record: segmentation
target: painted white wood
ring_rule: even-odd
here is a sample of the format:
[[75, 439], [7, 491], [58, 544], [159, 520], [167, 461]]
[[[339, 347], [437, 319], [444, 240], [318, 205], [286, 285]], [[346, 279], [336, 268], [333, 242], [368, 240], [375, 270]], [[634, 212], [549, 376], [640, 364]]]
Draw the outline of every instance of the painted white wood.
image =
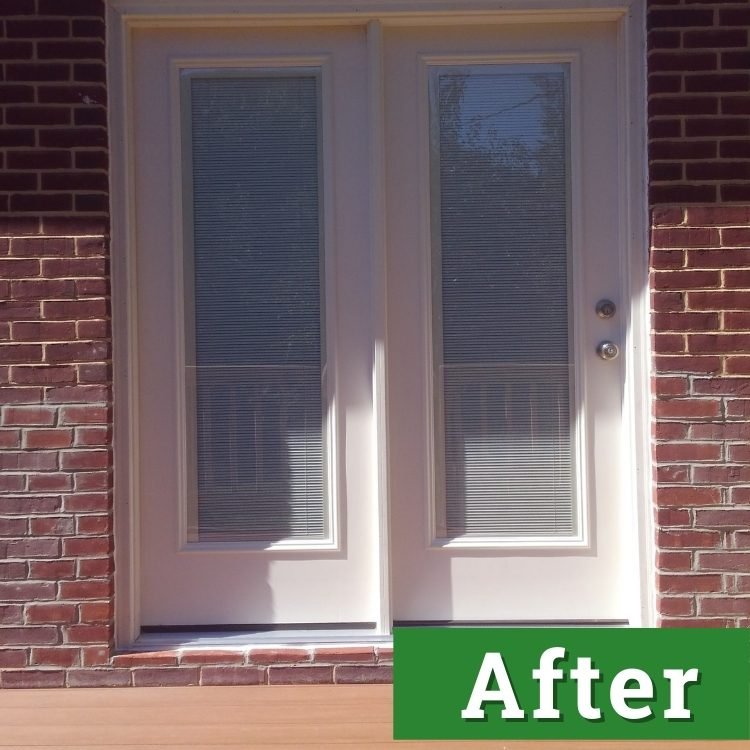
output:
[[378, 541], [378, 567], [376, 573], [376, 585], [380, 594], [377, 627], [380, 633], [390, 633], [392, 619], [391, 612], [390, 513], [388, 437], [387, 329], [386, 242], [385, 230], [387, 223], [385, 189], [385, 161], [386, 157], [383, 64], [383, 29], [380, 21], [374, 20], [367, 23], [369, 118], [371, 131], [370, 150], [371, 183], [370, 192], [370, 237], [372, 260], [373, 387], [374, 435], [379, 530]]
[[[618, 255], [622, 197], [618, 175], [622, 168], [617, 139], [619, 111], [617, 92], [617, 27], [613, 22], [562, 27], [550, 25], [441, 29], [391, 29], [385, 39], [388, 170], [389, 321], [396, 321], [389, 327], [392, 472], [392, 511], [398, 522], [393, 529], [394, 615], [395, 620], [489, 620], [496, 621], [591, 620], [628, 621], [632, 604], [628, 595], [634, 533], [630, 511], [632, 499], [625, 494], [627, 467], [622, 454], [627, 441], [622, 416], [624, 366], [629, 352], [613, 362], [603, 362], [594, 354], [598, 341], [609, 338], [623, 345], [628, 314], [603, 322], [593, 313], [598, 298], [609, 297], [623, 307], [626, 290]], [[426, 268], [430, 251], [427, 134], [427, 85], [420, 71], [424, 62], [445, 64], [512, 61], [530, 63], [536, 57], [540, 62], [580, 60], [580, 95], [571, 95], [573, 141], [570, 156], [573, 176], [571, 320], [577, 365], [580, 487], [591, 517], [590, 538], [571, 542], [569, 550], [540, 540], [506, 542], [504, 550], [479, 541], [466, 546], [437, 544], [430, 534], [433, 464], [429, 449], [431, 432], [429, 277]]]
[[[150, 625], [234, 623], [373, 622], [377, 615], [378, 588], [372, 577], [378, 540], [374, 491], [372, 380], [362, 366], [371, 351], [370, 297], [368, 223], [369, 173], [361, 154], [367, 154], [367, 68], [363, 29], [342, 28], [329, 30], [269, 32], [223, 31], [210, 34], [140, 29], [132, 33], [134, 143], [137, 149], [134, 180], [136, 284], [139, 294], [137, 332], [139, 353], [138, 436], [140, 455], [141, 623]], [[331, 475], [334, 501], [341, 512], [341, 536], [325, 545], [271, 545], [264, 550], [247, 544], [186, 544], [184, 534], [188, 471], [185, 447], [184, 390], [177, 387], [181, 379], [182, 301], [180, 291], [181, 180], [178, 148], [180, 107], [175, 103], [177, 75], [182, 68], [296, 66], [318, 61], [323, 73], [324, 103], [324, 195], [326, 272], [327, 304], [329, 347], [328, 379], [332, 384], [329, 415], [338, 461]]]
[[[383, 105], [372, 66], [380, 55], [381, 33], [402, 26], [556, 23], [558, 32], [582, 21], [611, 21], [617, 24], [619, 181], [622, 276], [631, 286], [623, 289], [623, 314], [632, 300], [626, 334], [624, 408], [628, 410], [627, 442], [622, 451], [627, 523], [639, 532], [626, 551], [630, 624], [653, 625], [654, 573], [651, 555], [653, 531], [649, 439], [649, 362], [645, 200], [644, 66], [643, 0], [506, 0], [499, 9], [495, 0], [365, 0], [357, 5], [337, 0], [107, 0], [111, 152], [115, 414], [115, 523], [117, 568], [116, 641], [121, 647], [135, 642], [142, 622], [142, 599], [154, 580], [161, 580], [161, 569], [142, 567], [141, 511], [158, 497], [143, 493], [143, 469], [156, 465], [140, 445], [142, 409], [138, 409], [144, 374], [153, 371], [142, 364], [139, 334], [150, 320], [141, 308], [138, 278], [143, 227], [138, 172], [142, 157], [140, 139], [160, 138], [132, 116], [140, 82], [134, 75], [133, 37], [158, 27], [165, 30], [161, 40], [166, 46], [177, 29], [186, 29], [180, 56], [194, 56], [208, 45], [210, 56], [248, 59], [248, 44], [211, 45], [208, 39], [218, 29], [241, 29], [251, 43], [267, 33], [266, 26], [355, 26], [362, 39], [369, 21], [370, 117]], [[369, 513], [367, 530], [353, 522], [344, 508], [344, 554], [348, 554], [353, 532], [361, 532], [360, 580], [381, 590], [372, 592], [363, 617], [377, 620], [382, 631], [388, 626], [391, 576], [399, 585], [397, 562], [389, 565], [383, 548], [389, 527], [396, 536], [403, 523], [401, 510], [395, 502], [384, 503], [388, 486], [409, 488], [402, 461], [387, 461], [388, 453], [398, 459], [399, 443], [383, 444], [383, 434], [399, 435], [394, 423], [385, 431], [383, 361], [394, 361], [394, 349], [377, 321], [395, 298], [392, 284], [387, 302], [372, 298], [371, 376], [349, 391], [353, 408], [340, 421], [346, 448], [355, 446], [376, 461], [344, 455], [345, 472], [361, 472], [359, 506], [375, 505], [375, 494], [383, 507]], [[234, 602], [250, 589], [235, 574], [214, 586], [208, 601], [186, 614], [186, 623], [222, 619], [222, 606], [214, 607], [219, 589]], [[195, 579], [191, 566], [177, 566], [177, 585], [170, 597], [202, 598], [201, 577]], [[378, 196], [378, 122], [374, 122], [370, 154], [372, 184], [370, 221], [382, 214]], [[370, 258], [360, 266], [373, 272], [373, 288], [384, 291], [382, 241], [371, 236]], [[525, 575], [522, 581], [511, 581], [504, 602], [513, 597], [528, 601], [537, 579]], [[326, 596], [339, 582], [332, 565], [335, 552], [309, 561], [327, 563], [320, 568]], [[164, 76], [166, 64], [140, 65], [141, 77]], [[221, 555], [242, 571], [251, 555], [231, 552]], [[345, 297], [367, 307], [364, 295], [371, 290], [355, 286]], [[348, 161], [364, 174], [367, 156], [349, 151]], [[162, 176], [172, 168], [163, 162], [170, 145], [161, 140], [160, 163]], [[295, 577], [279, 575], [264, 582], [276, 586]], [[510, 578], [531, 558], [520, 556]], [[464, 551], [464, 559], [483, 558], [483, 553]], [[320, 54], [326, 45], [316, 43], [309, 53]], [[388, 415], [398, 414], [398, 400], [389, 406]], [[348, 285], [352, 266], [344, 266], [344, 279]], [[279, 562], [286, 565], [295, 556], [287, 553]], [[305, 574], [296, 581], [304, 587], [309, 578]], [[249, 612], [243, 611], [234, 614], [245, 620]], [[157, 183], [168, 193], [173, 186]], [[379, 424], [373, 419], [373, 398]], [[290, 54], [302, 54], [298, 44]], [[360, 354], [368, 347], [354, 346]]]

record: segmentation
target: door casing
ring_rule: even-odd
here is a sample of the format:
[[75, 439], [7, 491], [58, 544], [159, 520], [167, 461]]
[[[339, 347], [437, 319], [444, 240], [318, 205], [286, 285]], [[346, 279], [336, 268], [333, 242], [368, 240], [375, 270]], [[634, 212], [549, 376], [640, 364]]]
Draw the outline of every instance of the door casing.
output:
[[401, 25], [454, 25], [463, 23], [576, 22], [607, 20], [617, 22], [617, 89], [624, 113], [618, 124], [619, 161], [622, 165], [621, 268], [628, 300], [623, 346], [630, 352], [623, 391], [626, 438], [623, 459], [634, 532], [631, 546], [635, 581], [630, 607], [632, 624], [651, 625], [654, 621], [653, 528], [651, 514], [651, 474], [649, 430], [649, 368], [646, 204], [645, 200], [644, 7], [642, 0], [600, 0], [595, 7], [579, 0], [509, 0], [499, 12], [489, 0], [472, 0], [457, 9], [451, 0], [431, 0], [419, 4], [397, 0], [366, 0], [353, 11], [348, 3], [325, 0], [219, 0], [209, 3], [192, 0], [108, 0], [111, 167], [114, 366], [115, 410], [115, 473], [116, 641], [120, 647], [132, 644], [139, 635], [139, 516], [137, 443], [140, 425], [132, 407], [138, 402], [140, 385], [137, 378], [138, 341], [135, 320], [137, 310], [134, 259], [133, 151], [135, 147], [132, 119], [132, 31], [140, 27], [262, 26], [269, 25], [367, 24], [367, 40], [370, 65], [369, 108], [373, 134], [368, 161], [373, 178], [370, 200], [370, 249], [375, 293], [373, 305], [374, 343], [373, 363], [374, 427], [377, 469], [373, 480], [378, 502], [378, 560], [373, 573], [380, 585], [379, 633], [387, 633], [391, 619], [389, 585], [391, 575], [388, 490], [389, 480], [385, 374], [388, 351], [385, 298], [377, 291], [385, 288], [386, 272], [385, 245], [380, 225], [384, 211], [384, 139], [383, 86], [381, 69], [383, 28]]

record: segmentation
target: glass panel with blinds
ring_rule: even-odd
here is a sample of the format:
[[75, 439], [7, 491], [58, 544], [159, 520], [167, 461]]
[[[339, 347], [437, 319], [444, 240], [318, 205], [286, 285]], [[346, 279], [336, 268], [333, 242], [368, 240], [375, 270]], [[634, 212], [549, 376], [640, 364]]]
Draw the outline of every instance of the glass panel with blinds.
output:
[[568, 65], [562, 64], [488, 64], [433, 67], [430, 72], [430, 104], [433, 268], [433, 338], [436, 429], [436, 537], [449, 540], [563, 539], [576, 537], [580, 521], [577, 510], [571, 406], [573, 387], [569, 309], [569, 246]]
[[321, 87], [319, 69], [184, 71], [182, 77], [183, 146], [186, 169], [186, 357], [189, 463], [193, 476], [188, 492], [188, 541], [258, 542], [266, 544], [326, 539], [330, 525], [327, 497], [323, 379], [324, 366], [323, 253], [321, 235]]

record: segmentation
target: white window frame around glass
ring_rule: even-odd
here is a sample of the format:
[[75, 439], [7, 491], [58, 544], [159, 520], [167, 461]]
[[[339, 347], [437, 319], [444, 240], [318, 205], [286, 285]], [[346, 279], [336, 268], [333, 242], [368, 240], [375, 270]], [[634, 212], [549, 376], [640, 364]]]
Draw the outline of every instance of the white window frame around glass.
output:
[[[373, 316], [373, 386], [380, 554], [373, 575], [378, 581], [380, 608], [376, 632], [385, 637], [391, 629], [389, 543], [387, 386], [385, 378], [388, 343], [386, 339], [384, 196], [384, 131], [382, 63], [382, 27], [419, 24], [568, 22], [606, 20], [618, 23], [618, 91], [626, 116], [620, 124], [618, 159], [623, 168], [622, 194], [626, 203], [621, 213], [622, 273], [630, 299], [626, 346], [632, 354], [627, 365], [624, 412], [629, 443], [626, 457], [633, 506], [636, 558], [630, 623], [651, 626], [655, 620], [655, 574], [653, 564], [653, 523], [650, 510], [651, 482], [649, 439], [649, 379], [647, 241], [645, 207], [644, 0], [599, 0], [593, 5], [587, 0], [509, 0], [500, 11], [493, 0], [467, 0], [458, 4], [451, 0], [366, 0], [354, 9], [347, 0], [122, 0], [107, 0], [110, 117], [115, 428], [115, 476], [114, 485], [116, 584], [116, 643], [123, 648], [135, 643], [140, 632], [138, 526], [138, 421], [132, 408], [143, 385], [137, 381], [138, 344], [134, 322], [137, 306], [134, 259], [133, 153], [137, 146], [130, 118], [132, 95], [130, 44], [132, 30], [145, 27], [203, 28], [207, 25], [287, 25], [350, 24], [366, 26], [370, 72], [369, 109], [374, 134], [368, 160], [373, 182], [370, 200], [374, 303]], [[190, 67], [215, 67], [215, 62], [192, 60], [180, 62]], [[332, 463], [330, 470], [333, 483], [341, 468]], [[228, 61], [228, 67], [245, 67], [247, 61]], [[330, 444], [330, 461], [335, 462], [336, 444]], [[336, 286], [326, 283], [326, 299]], [[182, 216], [174, 216], [175, 226], [182, 226]], [[314, 63], [308, 59], [293, 64], [307, 66]], [[326, 394], [335, 402], [335, 390]], [[326, 542], [336, 545], [335, 536]]]
[[[341, 535], [340, 521], [339, 442], [338, 410], [336, 403], [336, 376], [335, 319], [328, 311], [336, 309], [336, 292], [330, 206], [332, 141], [330, 89], [331, 72], [328, 57], [252, 58], [220, 61], [192, 58], [173, 60], [170, 73], [172, 108], [176, 122], [182, 122], [181, 137], [174, 139], [173, 161], [176, 183], [183, 186], [181, 199], [175, 209], [176, 216], [175, 279], [184, 286], [176, 294], [178, 309], [176, 317], [184, 326], [178, 334], [178, 359], [183, 375], [178, 384], [178, 413], [184, 421], [179, 427], [180, 495], [188, 500], [180, 506], [178, 535], [180, 549], [185, 552], [229, 550], [335, 550], [339, 548]], [[321, 209], [320, 233], [322, 340], [321, 382], [323, 411], [324, 509], [328, 519], [328, 533], [320, 539], [284, 539], [276, 541], [190, 541], [188, 532], [190, 507], [196, 502], [197, 475], [195, 409], [195, 394], [187, 369], [187, 351], [189, 344], [193, 297], [190, 289], [193, 245], [192, 230], [192, 186], [188, 129], [189, 105], [186, 82], [196, 75], [213, 78], [264, 75], [283, 76], [297, 72], [313, 73], [317, 76], [320, 105], [319, 124], [320, 193]]]

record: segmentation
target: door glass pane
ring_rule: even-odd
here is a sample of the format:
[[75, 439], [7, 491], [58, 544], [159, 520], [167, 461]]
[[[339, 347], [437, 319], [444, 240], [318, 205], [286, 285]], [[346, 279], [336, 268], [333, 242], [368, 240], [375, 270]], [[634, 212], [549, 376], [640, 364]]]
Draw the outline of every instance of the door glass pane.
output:
[[187, 357], [188, 393], [192, 395], [192, 440], [195, 473], [188, 516], [188, 538], [192, 541], [276, 541], [324, 538], [328, 531], [324, 461], [322, 383], [323, 341], [320, 169], [320, 83], [316, 70], [189, 72], [183, 81], [188, 171], [188, 208], [192, 214], [187, 231], [192, 249], [186, 271], [188, 294]]
[[432, 68], [430, 80], [432, 177], [433, 319], [436, 398], [436, 447], [438, 474], [437, 536], [442, 537], [566, 537], [577, 533], [571, 422], [571, 368], [569, 322], [568, 100], [567, 65], [485, 65]]

